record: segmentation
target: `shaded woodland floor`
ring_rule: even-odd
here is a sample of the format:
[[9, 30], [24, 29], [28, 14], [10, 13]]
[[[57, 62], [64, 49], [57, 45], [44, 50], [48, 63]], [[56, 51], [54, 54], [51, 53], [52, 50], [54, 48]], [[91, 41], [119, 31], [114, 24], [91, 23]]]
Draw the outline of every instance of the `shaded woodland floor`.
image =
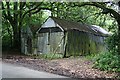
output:
[[57, 59], [51, 60], [39, 59], [35, 59], [28, 56], [22, 55], [3, 55], [3, 62], [5, 62], [15, 64], [21, 65], [25, 67], [26, 67], [40, 71], [42, 71], [40, 70], [52, 73], [66, 76], [74, 78], [113, 78], [117, 75], [119, 74], [116, 73], [103, 71], [97, 70], [99, 69], [94, 69], [92, 68], [93, 62], [89, 60], [84, 57], [75, 58], [71, 58]]

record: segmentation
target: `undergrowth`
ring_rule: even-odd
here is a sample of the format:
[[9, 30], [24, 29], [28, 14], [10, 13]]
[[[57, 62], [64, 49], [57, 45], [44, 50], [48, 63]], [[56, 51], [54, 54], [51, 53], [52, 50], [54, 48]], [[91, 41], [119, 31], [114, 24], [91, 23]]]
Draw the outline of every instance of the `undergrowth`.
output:
[[109, 52], [104, 52], [106, 53], [101, 53], [94, 56], [93, 61], [94, 59], [94, 66], [92, 67], [97, 68], [104, 71], [107, 70], [105, 71], [119, 72], [120, 72], [120, 55], [117, 55], [116, 53], [116, 55]]

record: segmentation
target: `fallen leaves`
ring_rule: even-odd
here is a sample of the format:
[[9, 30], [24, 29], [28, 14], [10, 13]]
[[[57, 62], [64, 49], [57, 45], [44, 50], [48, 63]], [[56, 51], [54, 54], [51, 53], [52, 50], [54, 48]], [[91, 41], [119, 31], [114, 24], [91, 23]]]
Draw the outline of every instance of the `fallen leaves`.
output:
[[4, 59], [2, 60], [5, 62], [11, 63], [13, 64], [17, 64], [30, 68], [37, 70], [47, 71], [48, 72], [57, 74], [62, 75], [63, 75], [76, 78], [111, 78], [115, 76], [117, 74], [115, 73], [108, 73], [104, 71], [96, 70], [98, 69], [93, 69], [92, 66], [93, 65], [92, 61], [87, 61], [89, 60], [84, 59], [84, 57], [76, 58], [71, 58], [61, 59], [51, 60], [37, 59], [33, 59], [29, 57], [19, 56], [9, 56]]

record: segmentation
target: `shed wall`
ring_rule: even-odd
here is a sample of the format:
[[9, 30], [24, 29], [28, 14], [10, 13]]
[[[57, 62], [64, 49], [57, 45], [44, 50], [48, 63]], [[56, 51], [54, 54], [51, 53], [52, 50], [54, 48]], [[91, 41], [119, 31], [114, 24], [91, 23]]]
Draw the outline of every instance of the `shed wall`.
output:
[[100, 36], [96, 36], [96, 35], [80, 31], [75, 30], [72, 30], [68, 31], [68, 39], [67, 43], [68, 41], [67, 46], [68, 44], [67, 49], [67, 55], [71, 56], [72, 54], [72, 56], [85, 55], [93, 53], [97, 53], [101, 51], [105, 51], [105, 47], [106, 47], [104, 43], [104, 37]]
[[63, 43], [63, 39], [64, 33], [62, 32], [53, 32], [51, 33], [47, 32], [45, 33], [40, 33], [38, 37], [38, 53], [63, 53], [64, 51], [64, 49], [63, 46], [64, 48]]
[[68, 31], [68, 41], [67, 46], [68, 44], [67, 48], [67, 52], [69, 56], [70, 55], [76, 56], [84, 54], [89, 53], [90, 49], [89, 51], [89, 37], [85, 32], [81, 32], [76, 30], [70, 30], [72, 31]]

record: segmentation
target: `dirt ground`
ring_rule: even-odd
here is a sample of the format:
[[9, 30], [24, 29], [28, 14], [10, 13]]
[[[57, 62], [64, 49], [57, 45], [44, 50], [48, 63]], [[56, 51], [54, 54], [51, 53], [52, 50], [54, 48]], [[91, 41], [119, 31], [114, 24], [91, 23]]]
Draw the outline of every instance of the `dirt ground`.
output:
[[57, 74], [66, 76], [74, 78], [113, 78], [118, 74], [116, 73], [103, 71], [97, 70], [99, 69], [94, 69], [92, 68], [93, 64], [93, 62], [88, 60], [83, 57], [75, 58], [70, 58], [58, 59], [52, 60], [36, 59], [32, 59], [31, 57], [25, 56], [20, 56], [16, 55], [14, 56], [4, 56], [3, 58], [3, 62], [5, 62], [15, 64], [22, 65], [22, 66], [37, 70], [40, 71], [38, 70], [46, 71], [48, 72]]

